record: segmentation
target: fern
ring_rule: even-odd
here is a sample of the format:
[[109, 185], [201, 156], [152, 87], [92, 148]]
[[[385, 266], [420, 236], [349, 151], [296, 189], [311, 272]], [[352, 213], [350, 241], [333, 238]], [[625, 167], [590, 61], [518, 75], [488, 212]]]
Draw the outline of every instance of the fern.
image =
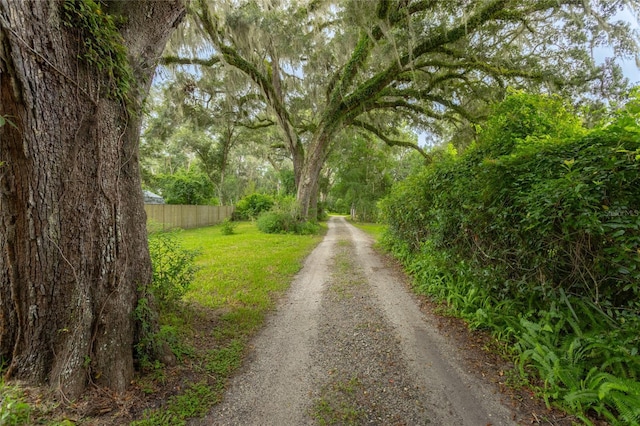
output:
[[638, 425], [640, 421], [640, 383], [629, 379], [618, 378], [611, 376], [610, 381], [605, 382], [599, 387], [598, 392], [599, 399], [614, 406], [617, 410], [619, 414], [619, 419], [625, 422], [624, 424], [633, 425]]
[[564, 400], [570, 408], [578, 412], [584, 412], [590, 408], [600, 415], [604, 417], [615, 426], [627, 425], [632, 426], [638, 426], [640, 421], [640, 382], [629, 379], [620, 378], [600, 371], [594, 367], [589, 372], [581, 384], [581, 389], [572, 391], [565, 395]]

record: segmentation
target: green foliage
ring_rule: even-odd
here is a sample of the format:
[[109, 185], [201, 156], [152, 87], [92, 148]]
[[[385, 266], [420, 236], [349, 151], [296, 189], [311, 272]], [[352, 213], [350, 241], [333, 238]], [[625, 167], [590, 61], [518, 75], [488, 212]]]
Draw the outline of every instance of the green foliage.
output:
[[108, 97], [127, 103], [131, 90], [135, 83], [135, 79], [127, 58], [127, 52], [124, 46], [124, 41], [118, 29], [118, 18], [104, 12], [100, 3], [92, 0], [64, 0], [62, 7], [62, 16], [64, 25], [69, 29], [78, 33], [78, 39], [82, 46], [82, 51], [79, 57], [98, 70], [108, 84], [104, 89]]
[[[609, 126], [587, 132], [559, 98], [514, 93], [496, 108], [479, 136], [478, 142], [461, 155], [444, 151], [431, 166], [397, 185], [380, 205], [389, 227], [384, 241], [415, 277], [417, 289], [440, 299], [472, 326], [491, 329], [500, 339], [510, 342], [522, 374], [540, 377], [544, 384], [541, 390], [548, 403], [561, 402], [580, 415], [592, 409], [615, 424], [637, 424], [638, 395], [640, 334], [640, 201], [638, 165], [640, 150], [637, 92]], [[605, 375], [594, 378], [593, 369]]]
[[241, 220], [252, 220], [257, 218], [262, 213], [270, 210], [275, 205], [275, 200], [270, 195], [258, 193], [253, 193], [247, 196], [246, 196], [237, 203], [233, 216]]
[[259, 230], [265, 233], [272, 234], [284, 233], [285, 234], [312, 235], [318, 233], [320, 229], [319, 225], [314, 221], [308, 221], [300, 218], [299, 211], [295, 199], [291, 197], [282, 197], [272, 210], [264, 212], [259, 216], [256, 223]]
[[4, 380], [0, 380], [0, 425], [17, 426], [27, 425], [31, 424], [31, 407], [25, 400], [24, 392], [19, 387], [6, 384]]
[[494, 106], [491, 116], [481, 128], [478, 145], [475, 147], [476, 155], [480, 155], [486, 158], [494, 158], [512, 153], [525, 145], [539, 142], [540, 138], [551, 141], [557, 141], [581, 135], [585, 133], [580, 120], [571, 110], [569, 106], [558, 96], [541, 96], [529, 94], [519, 91], [509, 90], [509, 96], [502, 102]]
[[329, 195], [331, 211], [342, 214], [350, 214], [352, 209], [354, 209], [357, 219], [364, 222], [375, 222], [378, 216], [377, 201], [389, 192], [392, 180], [390, 162], [390, 154], [389, 149], [385, 149], [379, 144], [361, 137], [354, 137], [347, 149], [343, 149], [337, 154], [338, 160], [334, 160], [334, 178], [335, 182], [332, 186]]
[[285, 234], [312, 235], [318, 233], [320, 229], [316, 222], [308, 221], [302, 221], [297, 217], [290, 214], [291, 213], [276, 211], [271, 211], [261, 214], [257, 221], [257, 227], [263, 232], [270, 234], [284, 233]]
[[292, 169], [282, 168], [278, 173], [279, 180], [282, 187], [281, 191], [280, 191], [282, 195], [289, 196], [294, 196], [296, 192], [295, 177], [294, 171]]
[[198, 250], [190, 250], [183, 248], [177, 236], [178, 230], [169, 232], [157, 232], [149, 236], [149, 250], [153, 267], [153, 280], [150, 289], [156, 300], [162, 305], [174, 304], [179, 301], [188, 290], [198, 269], [194, 261], [198, 254]]
[[223, 235], [233, 235], [235, 231], [237, 225], [231, 218], [227, 218], [222, 222], [221, 227], [221, 231]]
[[186, 391], [178, 395], [175, 395], [170, 398], [165, 409], [146, 410], [142, 420], [132, 422], [130, 426], [168, 426], [185, 425], [187, 419], [195, 417], [203, 416], [215, 402], [218, 402], [219, 398], [212, 388], [203, 382], [201, 383], [192, 383]]
[[139, 328], [139, 337], [135, 348], [138, 361], [143, 368], [149, 368], [153, 366], [152, 360], [163, 350], [166, 344], [179, 359], [189, 350], [181, 345], [172, 326], [163, 326], [158, 330], [153, 328], [157, 321], [157, 315], [151, 304], [151, 300], [156, 301], [163, 312], [175, 307], [180, 301], [191, 285], [198, 269], [195, 264], [195, 259], [198, 254], [198, 250], [191, 250], [183, 248], [178, 235], [179, 231], [169, 232], [154, 232], [149, 235], [149, 250], [152, 262], [153, 274], [152, 283], [144, 290], [152, 294], [145, 294], [140, 298], [134, 311], [134, 316]]
[[138, 326], [138, 338], [134, 348], [136, 359], [142, 369], [149, 369], [154, 366], [153, 361], [160, 352], [164, 342], [158, 338], [158, 335], [154, 329], [154, 325], [157, 320], [157, 314], [152, 307], [149, 299], [149, 295], [145, 294], [138, 301], [134, 310], [134, 318]]
[[196, 205], [214, 205], [219, 204], [214, 197], [215, 189], [209, 178], [203, 173], [196, 169], [192, 169], [186, 170], [181, 170], [175, 173], [167, 175], [161, 175], [155, 178], [154, 188], [162, 194], [167, 204]]
[[[623, 135], [629, 133], [638, 137], [640, 133], [640, 86], [637, 86], [630, 91], [628, 100], [624, 107], [616, 113], [612, 122], [607, 130]], [[637, 156], [636, 159], [640, 159]]]

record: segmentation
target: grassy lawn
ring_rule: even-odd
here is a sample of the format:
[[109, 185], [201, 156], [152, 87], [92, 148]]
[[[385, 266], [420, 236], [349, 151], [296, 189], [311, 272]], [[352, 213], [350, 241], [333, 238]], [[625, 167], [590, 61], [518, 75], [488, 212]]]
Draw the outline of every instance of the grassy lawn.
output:
[[[247, 341], [262, 325], [266, 314], [289, 286], [294, 276], [301, 268], [304, 259], [322, 239], [322, 235], [310, 236], [265, 234], [260, 232], [253, 223], [243, 222], [236, 225], [233, 235], [224, 235], [221, 225], [179, 232], [177, 236], [182, 248], [199, 251], [196, 261], [199, 269], [181, 304], [160, 314], [161, 334], [169, 336], [169, 344], [180, 361], [176, 372], [170, 373], [169, 369], [148, 373], [140, 378], [138, 386], [164, 400], [160, 408], [145, 410], [141, 419], [131, 423], [136, 426], [183, 424], [187, 418], [202, 416], [221, 399], [227, 380], [241, 364]], [[165, 388], [178, 386], [184, 391], [167, 398], [161, 398]], [[181, 382], [177, 383], [171, 377], [179, 377]]]
[[184, 299], [209, 308], [223, 308], [227, 309], [248, 308], [260, 311], [264, 311], [272, 306], [274, 292], [279, 292], [288, 288], [292, 277], [300, 268], [303, 260], [322, 238], [315, 236], [281, 235], [260, 233], [253, 223], [245, 222], [238, 224], [233, 235], [223, 235], [217, 226], [185, 231], [181, 234], [181, 242], [185, 248], [199, 250], [200, 254], [197, 259], [197, 264], [202, 268]]

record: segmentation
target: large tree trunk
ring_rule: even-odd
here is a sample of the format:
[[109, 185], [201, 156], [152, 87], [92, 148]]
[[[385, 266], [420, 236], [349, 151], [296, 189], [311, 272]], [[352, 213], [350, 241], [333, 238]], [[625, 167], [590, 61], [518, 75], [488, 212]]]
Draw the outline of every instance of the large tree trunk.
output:
[[133, 311], [140, 296], [139, 289], [149, 284], [151, 275], [138, 163], [139, 114], [141, 101], [146, 94], [159, 56], [171, 31], [184, 14], [183, 0], [116, 2], [105, 2], [102, 13], [118, 13], [124, 17], [120, 29], [137, 84], [129, 93], [132, 99], [127, 108], [120, 102], [103, 96], [113, 79], [82, 59], [85, 40], [80, 38], [78, 29], [66, 27], [61, 21], [61, 1], [0, 0], [0, 114], [13, 122], [0, 127], [0, 207], [0, 356], [9, 362], [7, 377], [22, 379], [34, 384], [47, 384], [68, 396], [78, 396], [90, 381], [121, 391], [129, 384], [133, 374], [133, 349], [136, 333]]
[[328, 154], [331, 135], [318, 131], [312, 140], [303, 163], [296, 172], [296, 162], [294, 162], [294, 170], [296, 174], [297, 193], [296, 198], [299, 204], [301, 217], [305, 219], [317, 220], [317, 205], [320, 175]]

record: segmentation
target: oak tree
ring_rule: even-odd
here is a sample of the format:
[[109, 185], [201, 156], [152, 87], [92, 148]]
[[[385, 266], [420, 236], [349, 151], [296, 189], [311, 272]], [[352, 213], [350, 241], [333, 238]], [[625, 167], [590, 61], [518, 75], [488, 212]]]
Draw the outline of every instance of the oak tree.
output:
[[619, 55], [630, 55], [636, 48], [627, 23], [614, 22], [615, 13], [626, 3], [638, 6], [637, 1], [573, 0], [522, 1], [518, 0], [312, 0], [306, 1], [198, 0], [194, 5], [189, 23], [184, 30], [200, 42], [190, 48], [175, 49], [164, 58], [165, 63], [188, 64], [198, 67], [213, 67], [223, 72], [241, 73], [252, 82], [249, 89], [263, 99], [267, 111], [279, 128], [282, 139], [292, 159], [302, 217], [312, 214], [317, 200], [319, 176], [336, 136], [347, 127], [360, 128], [390, 145], [412, 146], [428, 157], [416, 144], [399, 137], [394, 130], [401, 120], [425, 131], [435, 131], [445, 122], [477, 122], [482, 118], [486, 104], [503, 96], [507, 86], [531, 87], [537, 90], [578, 94], [615, 87], [620, 81], [620, 74], [611, 63], [597, 67], [589, 51], [595, 47], [610, 43]]
[[138, 160], [138, 143], [141, 105], [151, 83], [156, 64], [170, 34], [186, 12], [183, 0], [121, 2], [106, 0], [56, 0], [52, 1], [0, 0], [0, 111], [4, 124], [0, 129], [0, 358], [8, 365], [5, 376], [36, 384], [47, 384], [69, 398], [79, 395], [89, 382], [122, 391], [132, 379], [134, 347], [140, 338], [133, 312], [144, 288], [151, 278]]

